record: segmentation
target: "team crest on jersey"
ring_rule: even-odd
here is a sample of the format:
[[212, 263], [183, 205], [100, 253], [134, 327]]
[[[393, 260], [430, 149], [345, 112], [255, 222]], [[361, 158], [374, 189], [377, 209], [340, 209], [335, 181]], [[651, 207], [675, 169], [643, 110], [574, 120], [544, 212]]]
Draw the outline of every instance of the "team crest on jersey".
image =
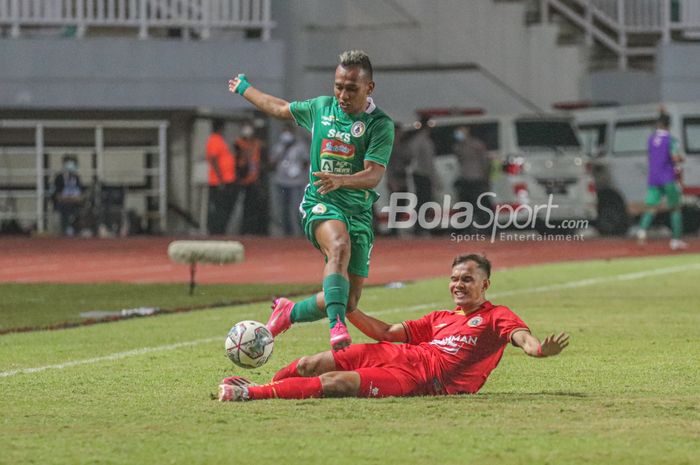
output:
[[320, 203], [317, 203], [312, 209], [312, 213], [317, 215], [321, 215], [327, 212], [327, 208], [324, 204]]
[[363, 121], [356, 121], [351, 127], [351, 134], [355, 137], [361, 137], [365, 132], [366, 127]]
[[476, 316], [472, 318], [467, 322], [467, 323], [469, 327], [476, 327], [480, 325], [483, 321], [483, 318], [480, 316]]

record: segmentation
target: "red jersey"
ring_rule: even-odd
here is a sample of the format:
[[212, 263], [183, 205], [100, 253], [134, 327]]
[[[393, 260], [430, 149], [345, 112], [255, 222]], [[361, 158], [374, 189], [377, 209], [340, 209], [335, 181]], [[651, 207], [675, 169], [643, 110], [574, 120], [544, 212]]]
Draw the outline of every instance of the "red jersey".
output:
[[529, 330], [526, 324], [513, 312], [505, 306], [495, 306], [487, 301], [478, 309], [466, 315], [459, 307], [451, 311], [435, 311], [417, 320], [403, 322], [408, 336], [408, 344], [404, 346], [407, 351], [419, 356], [423, 363], [413, 365], [419, 370], [426, 370], [421, 375], [426, 379], [439, 380], [446, 394], [475, 393], [482, 387], [492, 370], [496, 368], [513, 333], [517, 330]]

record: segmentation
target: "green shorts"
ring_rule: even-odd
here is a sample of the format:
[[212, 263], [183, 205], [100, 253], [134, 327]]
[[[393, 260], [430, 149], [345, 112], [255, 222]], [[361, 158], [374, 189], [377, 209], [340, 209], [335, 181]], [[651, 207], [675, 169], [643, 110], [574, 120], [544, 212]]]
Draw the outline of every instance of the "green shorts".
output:
[[334, 219], [345, 223], [349, 233], [351, 246], [351, 252], [350, 261], [347, 269], [348, 273], [363, 277], [368, 277], [370, 260], [374, 239], [372, 211], [365, 211], [348, 217], [344, 212], [334, 205], [327, 203], [318, 202], [305, 196], [300, 206], [302, 228], [307, 238], [320, 251], [320, 247], [313, 233], [317, 222]]
[[677, 182], [670, 182], [660, 186], [649, 186], [647, 192], [645, 201], [647, 206], [658, 206], [661, 202], [663, 196], [666, 196], [666, 201], [667, 207], [671, 209], [676, 207], [679, 205], [681, 192]]

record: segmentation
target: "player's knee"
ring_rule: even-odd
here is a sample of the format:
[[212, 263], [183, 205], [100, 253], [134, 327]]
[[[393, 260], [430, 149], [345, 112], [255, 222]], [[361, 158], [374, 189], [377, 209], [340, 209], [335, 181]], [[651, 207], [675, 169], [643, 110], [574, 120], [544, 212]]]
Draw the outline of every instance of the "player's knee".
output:
[[313, 363], [311, 359], [313, 357], [309, 357], [303, 356], [305, 357], [301, 357], [297, 363], [296, 371], [303, 377], [311, 376], [312, 371]]
[[325, 352], [311, 356], [305, 356], [300, 358], [297, 364], [297, 372], [303, 377], [317, 376], [325, 372], [335, 369], [335, 362], [329, 352]]
[[349, 260], [351, 250], [349, 237], [346, 235], [338, 235], [334, 236], [330, 242], [328, 253], [328, 259], [331, 260], [344, 261]]
[[321, 375], [320, 378], [324, 394], [324, 395], [330, 397], [339, 397], [356, 396], [359, 388], [359, 382], [357, 382], [351, 374], [353, 372], [331, 372]]

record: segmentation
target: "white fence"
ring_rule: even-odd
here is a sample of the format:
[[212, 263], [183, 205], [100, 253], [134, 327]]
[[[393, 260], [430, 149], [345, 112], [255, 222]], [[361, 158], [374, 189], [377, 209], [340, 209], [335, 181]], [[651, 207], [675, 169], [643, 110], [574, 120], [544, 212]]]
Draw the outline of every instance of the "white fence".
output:
[[149, 28], [174, 28], [197, 29], [205, 40], [209, 37], [212, 29], [257, 29], [262, 31], [261, 38], [268, 41], [274, 23], [271, 21], [270, 0], [0, 0], [0, 26], [10, 26], [12, 37], [19, 37], [22, 27], [53, 26], [76, 27], [77, 35], [82, 38], [87, 28], [100, 27], [114, 27], [137, 28], [140, 38], [147, 38]]

